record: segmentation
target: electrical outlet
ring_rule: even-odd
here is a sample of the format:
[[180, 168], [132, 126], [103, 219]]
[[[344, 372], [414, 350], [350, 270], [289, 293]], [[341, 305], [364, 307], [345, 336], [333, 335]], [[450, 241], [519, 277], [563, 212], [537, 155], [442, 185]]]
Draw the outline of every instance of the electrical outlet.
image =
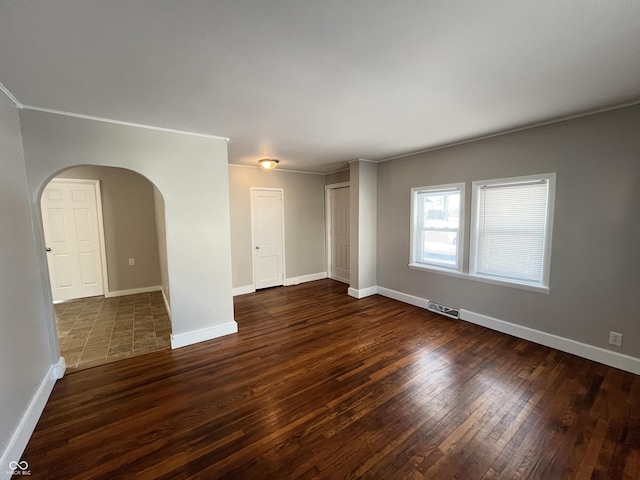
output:
[[135, 259], [133, 258], [129, 258], [129, 266], [134, 266], [135, 264]]
[[623, 334], [618, 332], [610, 331], [609, 336], [609, 344], [614, 345], [620, 347], [622, 346], [622, 342]]

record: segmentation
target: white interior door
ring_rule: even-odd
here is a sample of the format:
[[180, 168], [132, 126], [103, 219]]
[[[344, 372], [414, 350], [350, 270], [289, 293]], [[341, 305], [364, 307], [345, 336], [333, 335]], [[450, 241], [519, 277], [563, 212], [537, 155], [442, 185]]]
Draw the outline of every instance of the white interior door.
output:
[[61, 181], [53, 179], [44, 190], [41, 201], [43, 224], [52, 292], [54, 301], [60, 301], [104, 294], [101, 251], [99, 232], [95, 182]]
[[282, 190], [273, 190], [251, 189], [252, 227], [253, 253], [254, 283], [256, 289], [265, 288], [284, 284], [283, 212]]
[[330, 192], [331, 220], [330, 224], [331, 262], [330, 277], [346, 283], [350, 282], [350, 187], [334, 188]]

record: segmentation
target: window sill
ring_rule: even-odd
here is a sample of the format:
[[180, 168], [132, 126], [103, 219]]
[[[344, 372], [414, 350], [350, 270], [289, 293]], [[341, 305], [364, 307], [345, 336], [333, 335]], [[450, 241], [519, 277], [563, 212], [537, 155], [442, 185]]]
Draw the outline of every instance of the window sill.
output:
[[478, 282], [502, 286], [543, 294], [550, 294], [550, 289], [546, 286], [540, 286], [511, 282], [483, 276], [471, 274], [419, 264], [409, 264], [408, 268], [415, 270], [455, 277]]
[[456, 270], [444, 268], [442, 268], [435, 266], [420, 264], [411, 263], [408, 266], [410, 269], [435, 273], [462, 278], [468, 277], [468, 275]]

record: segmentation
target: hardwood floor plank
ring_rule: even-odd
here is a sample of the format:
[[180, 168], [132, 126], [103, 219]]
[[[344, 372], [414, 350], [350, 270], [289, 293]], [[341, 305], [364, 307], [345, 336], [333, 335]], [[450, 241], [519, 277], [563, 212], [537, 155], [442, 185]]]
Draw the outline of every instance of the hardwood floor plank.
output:
[[157, 352], [69, 374], [58, 382], [23, 456], [29, 463], [33, 478], [58, 479], [263, 479], [481, 479], [518, 478], [527, 479], [640, 478], [640, 377], [461, 321], [456, 321], [378, 295], [359, 300], [347, 296], [345, 285], [328, 279], [291, 287], [269, 289], [234, 299], [239, 333], [175, 350]]

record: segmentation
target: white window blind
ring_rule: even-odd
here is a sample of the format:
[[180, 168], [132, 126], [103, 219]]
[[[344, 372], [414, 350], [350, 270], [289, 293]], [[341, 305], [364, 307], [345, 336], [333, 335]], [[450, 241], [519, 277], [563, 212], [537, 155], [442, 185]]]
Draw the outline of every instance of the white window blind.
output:
[[476, 190], [478, 206], [477, 211], [475, 269], [474, 273], [506, 280], [539, 285], [543, 284], [548, 220], [549, 180], [544, 179], [518, 183], [490, 184], [478, 186]]

